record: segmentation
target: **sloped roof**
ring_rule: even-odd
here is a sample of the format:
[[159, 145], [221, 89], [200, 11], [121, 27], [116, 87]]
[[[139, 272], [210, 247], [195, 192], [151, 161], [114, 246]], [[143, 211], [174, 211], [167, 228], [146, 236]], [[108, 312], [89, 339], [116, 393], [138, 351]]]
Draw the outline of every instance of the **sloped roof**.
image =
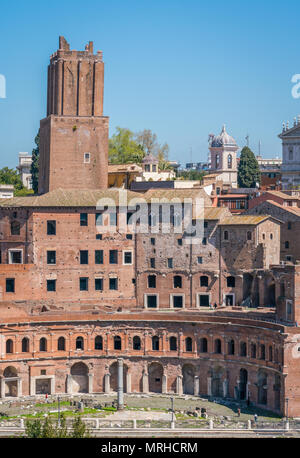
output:
[[[237, 215], [235, 216], [227, 217], [222, 220], [220, 224], [223, 225], [257, 225], [266, 220], [270, 218], [274, 220], [275, 218], [271, 217], [268, 215]], [[279, 222], [281, 221], [277, 220], [275, 220]]]

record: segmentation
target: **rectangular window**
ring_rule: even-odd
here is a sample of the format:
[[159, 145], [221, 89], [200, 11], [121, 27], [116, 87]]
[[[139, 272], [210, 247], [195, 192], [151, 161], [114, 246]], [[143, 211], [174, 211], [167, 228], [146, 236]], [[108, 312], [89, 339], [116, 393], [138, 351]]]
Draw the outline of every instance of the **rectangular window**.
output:
[[197, 258], [198, 264], [202, 264], [203, 262], [203, 258], [200, 256]]
[[173, 296], [173, 307], [176, 308], [182, 308], [183, 306], [183, 296]]
[[88, 251], [86, 250], [81, 250], [80, 253], [80, 264], [88, 264]]
[[95, 250], [95, 264], [103, 264], [103, 250]]
[[23, 254], [22, 250], [9, 250], [9, 264], [22, 264], [23, 261], [22, 256], [23, 258], [22, 254]]
[[150, 266], [151, 268], [155, 268], [155, 258], [150, 258]]
[[118, 279], [116, 278], [110, 278], [109, 281], [109, 289], [112, 290], [117, 290], [118, 288]]
[[86, 213], [80, 213], [80, 226], [88, 226], [88, 214]]
[[148, 288], [156, 288], [156, 275], [149, 275], [148, 278]]
[[116, 226], [117, 224], [117, 216], [116, 212], [110, 212], [109, 215], [109, 222], [110, 226]]
[[95, 281], [95, 290], [99, 291], [103, 291], [103, 279], [101, 278], [96, 278]]
[[207, 245], [207, 239], [205, 236], [202, 240], [202, 244], [205, 245]]
[[130, 240], [134, 239], [133, 238], [132, 234], [126, 234], [126, 239]]
[[168, 258], [167, 263], [168, 268], [173, 268], [173, 258]]
[[47, 251], [47, 264], [56, 264], [56, 251]]
[[56, 221], [54, 220], [48, 220], [47, 223], [47, 235], [56, 235]]
[[130, 251], [124, 251], [123, 254], [123, 264], [126, 265], [126, 264], [128, 265], [132, 265], [132, 252]]
[[151, 238], [150, 241], [151, 241], [151, 245], [153, 245], [154, 247], [155, 243], [155, 238]]
[[85, 154], [84, 152], [84, 163], [90, 163], [90, 153], [86, 152]]
[[182, 239], [177, 239], [177, 242], [179, 246], [182, 246]]
[[88, 278], [86, 277], [81, 277], [80, 280], [80, 291], [88, 291]]
[[50, 279], [52, 280], [47, 280], [47, 291], [51, 292], [55, 292], [56, 290], [56, 280], [54, 280]]
[[147, 308], [157, 308], [157, 296], [155, 295], [147, 295], [146, 304], [147, 304]]
[[101, 213], [96, 213], [95, 216], [95, 225], [98, 226], [103, 226], [103, 214]]
[[102, 234], [96, 234], [96, 239], [98, 240], [102, 240]]
[[118, 250], [110, 250], [109, 253], [109, 263], [112, 264], [118, 264]]
[[10, 293], [14, 293], [15, 291], [15, 279], [13, 278], [7, 278], [6, 281], [6, 292]]

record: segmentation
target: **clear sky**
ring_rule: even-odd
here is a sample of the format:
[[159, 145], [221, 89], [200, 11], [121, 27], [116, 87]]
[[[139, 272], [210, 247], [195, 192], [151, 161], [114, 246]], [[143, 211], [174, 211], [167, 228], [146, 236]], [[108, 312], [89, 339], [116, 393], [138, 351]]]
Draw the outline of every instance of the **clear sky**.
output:
[[240, 146], [246, 145], [245, 136], [249, 134], [251, 147], [256, 155], [260, 139], [262, 154], [267, 157], [281, 155], [281, 144], [277, 136], [281, 130], [283, 121], [293, 121], [294, 116], [300, 114], [300, 99], [294, 99], [291, 94], [293, 75], [300, 72], [299, 28], [300, 0], [281, 1], [235, 0], [220, 1], [184, 0], [81, 0], [19, 1], [12, 2], [1, 2], [0, 19], [0, 73], [6, 77], [7, 99], [0, 98], [0, 166], [17, 166], [18, 152], [32, 151], [40, 120], [46, 113], [46, 73], [50, 54], [58, 49], [58, 35], [64, 35], [72, 49], [83, 50], [87, 41], [94, 41], [94, 49], [103, 51], [105, 72], [104, 114], [110, 117], [110, 136], [118, 125], [136, 131], [146, 128], [156, 133], [161, 143], [166, 142], [170, 145], [169, 158], [184, 162], [207, 160], [208, 133], [219, 133], [224, 122], [229, 133], [234, 136]]

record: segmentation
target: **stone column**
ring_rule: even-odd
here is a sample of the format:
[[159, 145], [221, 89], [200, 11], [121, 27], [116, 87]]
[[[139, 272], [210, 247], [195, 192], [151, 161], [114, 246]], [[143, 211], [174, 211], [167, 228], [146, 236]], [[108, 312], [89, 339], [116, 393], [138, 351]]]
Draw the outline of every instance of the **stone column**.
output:
[[118, 366], [118, 386], [117, 390], [118, 394], [117, 399], [117, 409], [119, 410], [123, 410], [124, 406], [124, 401], [123, 396], [124, 392], [123, 387], [123, 360], [122, 358], [118, 358], [117, 360]]
[[67, 376], [67, 384], [66, 382], [67, 388], [67, 394], [72, 394], [72, 377], [69, 373]]
[[163, 394], [167, 393], [167, 375], [165, 374], [163, 374], [162, 379], [162, 392]]
[[148, 392], [149, 394], [149, 375], [147, 371], [145, 370], [144, 369], [142, 379], [142, 383], [143, 393], [147, 394]]
[[88, 375], [88, 393], [93, 393], [93, 375], [94, 374], [90, 373]]
[[51, 377], [50, 382], [50, 391], [51, 395], [55, 394], [55, 377]]
[[182, 395], [183, 393], [183, 388], [182, 379], [183, 379], [182, 375], [178, 375], [176, 381], [176, 392], [178, 395]]
[[207, 379], [207, 394], [208, 396], [212, 396], [212, 379], [213, 378], [209, 377]]
[[36, 394], [36, 382], [35, 377], [32, 377], [31, 375], [30, 380], [30, 395], [33, 396]]
[[126, 378], [126, 391], [127, 393], [131, 393], [131, 374], [128, 369], [127, 371]]
[[108, 372], [106, 375], [105, 373], [104, 380], [104, 392], [106, 393], [110, 393], [110, 375]]
[[5, 379], [3, 376], [1, 379], [1, 398], [5, 398]]
[[17, 397], [21, 397], [22, 395], [22, 380], [20, 376], [17, 381]]
[[194, 376], [194, 394], [195, 396], [199, 396], [200, 387], [200, 383], [199, 376]]

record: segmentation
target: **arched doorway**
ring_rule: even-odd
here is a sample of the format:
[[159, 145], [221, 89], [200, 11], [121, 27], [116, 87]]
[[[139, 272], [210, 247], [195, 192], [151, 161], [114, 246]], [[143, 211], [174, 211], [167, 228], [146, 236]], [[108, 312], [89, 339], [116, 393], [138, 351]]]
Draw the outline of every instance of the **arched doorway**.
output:
[[12, 366], [7, 366], [9, 367], [6, 367], [3, 373], [4, 378], [2, 383], [5, 383], [5, 396], [10, 397], [18, 397], [17, 380], [10, 380], [10, 379], [19, 377], [18, 376], [17, 370], [16, 368]]
[[87, 393], [88, 391], [88, 368], [85, 363], [79, 362], [74, 364], [71, 368], [72, 385], [71, 392], [74, 393]]
[[277, 374], [275, 374], [274, 394], [274, 408], [279, 411], [280, 411], [281, 405], [280, 401], [281, 395], [281, 383], [280, 376]]
[[211, 388], [212, 396], [217, 397], [223, 397], [223, 386], [222, 382], [223, 370], [221, 367], [218, 367], [213, 369], [212, 373]]
[[266, 372], [262, 371], [259, 371], [258, 374], [258, 384], [257, 382], [258, 390], [258, 404], [267, 405], [267, 380], [268, 376]]
[[163, 371], [163, 367], [161, 364], [157, 363], [151, 363], [148, 370], [149, 378], [149, 391], [151, 392], [158, 393], [162, 393], [162, 383]]
[[243, 369], [240, 369], [239, 386], [239, 396], [240, 400], [245, 400], [247, 395], [247, 390], [248, 374], [247, 370]]
[[189, 394], [193, 395], [194, 393], [194, 385], [195, 369], [193, 365], [189, 364], [185, 364], [182, 369], [183, 383], [183, 394]]
[[[116, 392], [118, 391], [118, 364], [119, 363], [116, 362], [112, 363], [109, 369], [110, 377], [110, 390]], [[127, 393], [127, 376], [128, 368], [126, 364], [123, 364], [123, 391]]]

